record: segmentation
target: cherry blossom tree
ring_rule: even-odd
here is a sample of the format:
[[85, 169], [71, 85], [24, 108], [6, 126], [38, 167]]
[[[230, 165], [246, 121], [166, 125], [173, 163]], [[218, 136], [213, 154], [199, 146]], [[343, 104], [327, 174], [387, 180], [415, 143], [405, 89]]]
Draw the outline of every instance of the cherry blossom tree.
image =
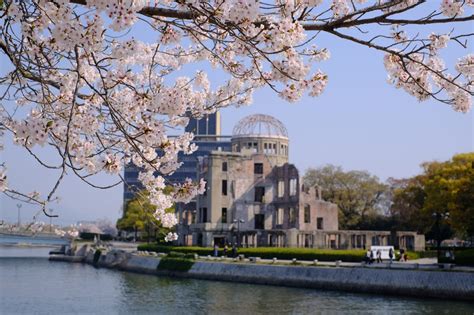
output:
[[[461, 112], [469, 111], [473, 94], [474, 54], [462, 55], [448, 67], [440, 52], [449, 45], [467, 51], [471, 33], [456, 33], [456, 24], [472, 23], [474, 0], [311, 0], [267, 1], [245, 0], [155, 0], [70, 0], [0, 0], [0, 57], [4, 70], [0, 75], [0, 133], [11, 133], [16, 144], [22, 146], [42, 166], [58, 171], [58, 178], [47, 195], [23, 193], [8, 185], [6, 165], [2, 164], [0, 171], [0, 191], [11, 197], [38, 204], [44, 210], [56, 197], [56, 191], [66, 173], [74, 173], [86, 183], [101, 189], [120, 184], [123, 165], [131, 162], [140, 168], [139, 180], [150, 194], [150, 202], [156, 206], [156, 216], [164, 227], [176, 225], [176, 217], [163, 211], [175, 202], [187, 202], [204, 190], [204, 183], [186, 182], [172, 187], [171, 192], [163, 193], [169, 185], [164, 177], [179, 168], [178, 151], [190, 155], [196, 148], [191, 133], [181, 133], [175, 137], [168, 136], [169, 131], [182, 130], [192, 116], [198, 118], [224, 107], [251, 104], [253, 92], [259, 88], [269, 88], [288, 102], [297, 102], [305, 93], [313, 97], [320, 96], [328, 83], [328, 75], [318, 69], [318, 64], [331, 56], [327, 48], [316, 46], [318, 36], [323, 33], [379, 51], [388, 74], [388, 82], [419, 100], [435, 99]], [[118, 181], [107, 186], [94, 184], [94, 175], [100, 172], [118, 175]], [[44, 160], [38, 147], [49, 147], [57, 153], [61, 161], [55, 164]], [[211, 68], [220, 73], [221, 80], [211, 80], [207, 77]], [[152, 34], [153, 41], [145, 40], [143, 34]], [[434, 26], [445, 31], [438, 33], [431, 32]]]

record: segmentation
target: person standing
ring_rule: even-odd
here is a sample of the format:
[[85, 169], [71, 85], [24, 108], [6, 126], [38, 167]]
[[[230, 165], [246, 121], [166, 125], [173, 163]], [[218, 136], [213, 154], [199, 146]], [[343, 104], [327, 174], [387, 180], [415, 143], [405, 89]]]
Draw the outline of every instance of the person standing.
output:
[[237, 257], [237, 248], [235, 244], [235, 242], [232, 246], [232, 257], [235, 258]]
[[218, 253], [219, 247], [217, 243], [215, 243], [214, 248], [214, 257], [217, 257], [218, 255]]
[[378, 251], [377, 249], [376, 255], [376, 259], [377, 263], [382, 263], [381, 252], [380, 248]]
[[367, 264], [371, 264], [371, 257], [372, 255], [370, 250], [371, 249], [367, 250], [366, 255], [366, 262]]
[[224, 246], [223, 254], [226, 258], [227, 257], [228, 247], [227, 242]]
[[389, 251], [389, 253], [390, 265], [393, 261], [393, 257], [394, 255], [393, 248], [390, 248]]

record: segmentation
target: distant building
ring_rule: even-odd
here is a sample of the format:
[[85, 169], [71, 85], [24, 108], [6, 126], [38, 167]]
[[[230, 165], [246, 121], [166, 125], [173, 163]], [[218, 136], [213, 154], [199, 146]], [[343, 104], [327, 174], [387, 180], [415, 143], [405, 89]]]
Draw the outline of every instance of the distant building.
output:
[[[186, 155], [181, 152], [178, 155], [178, 161], [183, 163], [181, 167], [172, 174], [165, 177], [169, 182], [176, 183], [183, 183], [188, 178], [195, 180], [197, 179], [196, 171], [199, 157], [206, 156], [213, 150], [222, 151], [231, 151], [229, 137], [221, 136], [221, 129], [220, 112], [212, 114], [206, 115], [201, 119], [190, 119], [188, 126], [185, 129], [186, 132], [193, 132], [195, 135], [194, 142], [198, 147], [197, 151], [190, 155]], [[132, 199], [139, 190], [143, 189], [138, 180], [139, 169], [135, 166], [130, 164], [125, 167], [124, 180], [124, 193], [123, 197], [125, 206], [127, 201]], [[187, 208], [193, 205], [186, 205]]]

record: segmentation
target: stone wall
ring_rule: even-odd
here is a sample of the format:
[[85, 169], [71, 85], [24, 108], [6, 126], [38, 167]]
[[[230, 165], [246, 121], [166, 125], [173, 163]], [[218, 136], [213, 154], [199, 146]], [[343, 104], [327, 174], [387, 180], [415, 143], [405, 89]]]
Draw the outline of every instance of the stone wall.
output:
[[[190, 278], [275, 285], [334, 290], [380, 294], [387, 294], [422, 297], [465, 300], [474, 300], [474, 272], [469, 272], [381, 269], [357, 267], [334, 267], [265, 265], [261, 264], [196, 261], [188, 272], [170, 272], [157, 269], [160, 261], [159, 257], [140, 256], [125, 254], [110, 253], [102, 256], [99, 262], [99, 266], [135, 272]], [[85, 261], [91, 264], [93, 255], [91, 251]]]

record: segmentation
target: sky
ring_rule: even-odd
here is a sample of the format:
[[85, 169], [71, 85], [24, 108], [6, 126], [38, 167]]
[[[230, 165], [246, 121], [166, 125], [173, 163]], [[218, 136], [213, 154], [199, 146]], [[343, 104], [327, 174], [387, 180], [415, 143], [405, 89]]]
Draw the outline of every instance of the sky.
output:
[[[397, 90], [386, 82], [387, 74], [383, 65], [383, 56], [380, 52], [343, 41], [323, 34], [317, 41], [318, 46], [330, 48], [331, 59], [320, 64], [320, 68], [329, 75], [329, 83], [322, 95], [316, 98], [305, 97], [297, 103], [287, 103], [266, 87], [254, 93], [254, 103], [248, 107], [228, 108], [221, 111], [223, 134], [231, 134], [233, 126], [245, 116], [257, 113], [271, 115], [283, 122], [288, 130], [290, 141], [290, 162], [295, 164], [302, 175], [306, 169], [327, 164], [341, 165], [345, 170], [366, 170], [384, 180], [390, 177], [403, 178], [421, 173], [420, 164], [425, 161], [450, 159], [454, 154], [474, 151], [474, 117], [472, 111], [466, 114], [454, 112], [449, 106], [430, 100], [421, 103], [401, 90]], [[61, 224], [71, 224], [81, 220], [93, 220], [106, 217], [114, 222], [122, 213], [123, 185], [107, 190], [98, 190], [90, 187], [72, 175], [67, 176], [59, 190], [60, 201], [52, 205], [53, 212], [59, 215], [55, 222]], [[21, 148], [14, 146], [8, 138], [0, 159], [6, 161], [8, 167], [9, 185], [23, 191], [42, 190], [50, 187], [59, 174], [41, 167]], [[0, 196], [0, 220], [17, 221], [17, 201]], [[25, 203], [20, 210], [22, 222], [30, 221], [39, 209]], [[104, 175], [98, 179], [104, 183], [114, 183], [114, 179]], [[453, 60], [461, 56], [447, 54], [445, 58]], [[472, 32], [472, 25], [463, 29]], [[38, 219], [46, 221], [46, 217], [40, 215]], [[210, 79], [219, 75], [210, 73]], [[463, 54], [474, 52], [471, 48]]]

